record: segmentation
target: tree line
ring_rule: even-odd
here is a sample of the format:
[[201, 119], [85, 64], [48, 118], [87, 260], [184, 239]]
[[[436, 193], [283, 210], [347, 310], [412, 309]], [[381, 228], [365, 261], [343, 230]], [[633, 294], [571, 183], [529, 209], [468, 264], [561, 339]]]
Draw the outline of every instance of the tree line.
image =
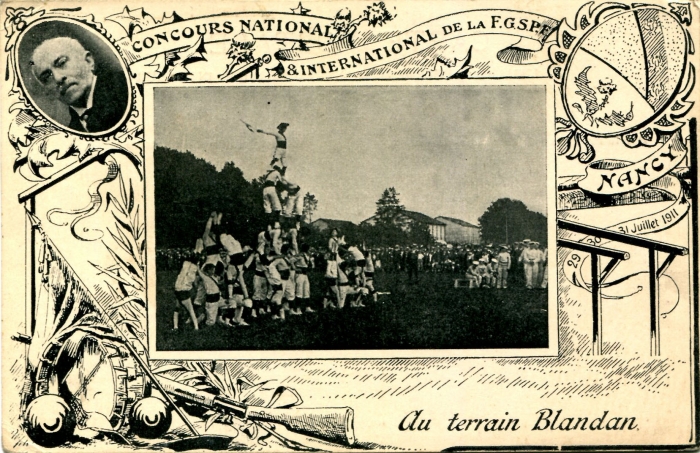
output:
[[[248, 181], [240, 169], [232, 162], [227, 162], [221, 170], [204, 159], [194, 156], [191, 152], [156, 146], [154, 152], [155, 219], [156, 248], [184, 248], [193, 246], [197, 238], [201, 236], [207, 219], [212, 211], [224, 212], [223, 222], [226, 229], [244, 244], [255, 244], [258, 233], [266, 228], [267, 222], [262, 205], [263, 176]], [[434, 240], [425, 224], [408, 221], [402, 214], [407, 210], [400, 202], [400, 195], [394, 187], [386, 188], [376, 203], [375, 216], [372, 222], [347, 228], [343, 233], [349, 243], [362, 244], [373, 247], [416, 244], [424, 246], [433, 244]], [[521, 241], [527, 238], [546, 243], [547, 221], [544, 215], [531, 211], [519, 200], [499, 199], [494, 202], [479, 219], [483, 242], [499, 243]], [[315, 195], [307, 192], [304, 201], [304, 226], [301, 231], [305, 241], [314, 247], [325, 247], [328, 235], [309, 227], [319, 203]]]
[[266, 222], [260, 198], [262, 189], [259, 181], [249, 181], [244, 178], [243, 173], [233, 162], [229, 162], [220, 170], [204, 159], [196, 157], [188, 151], [183, 152], [165, 147], [156, 146], [154, 152], [154, 172], [156, 232], [156, 248], [193, 247], [197, 238], [201, 237], [208, 217], [213, 211], [224, 212], [223, 223], [245, 243], [254, 243], [258, 232], [265, 228]]

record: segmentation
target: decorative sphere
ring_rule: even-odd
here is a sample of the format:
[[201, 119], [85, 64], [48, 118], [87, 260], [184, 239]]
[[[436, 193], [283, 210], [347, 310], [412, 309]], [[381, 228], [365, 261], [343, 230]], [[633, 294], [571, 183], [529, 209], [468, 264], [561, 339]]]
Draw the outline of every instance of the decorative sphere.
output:
[[137, 435], [144, 438], [156, 438], [161, 436], [167, 432], [171, 425], [172, 419], [172, 414], [165, 402], [158, 398], [154, 397], [148, 397], [140, 400], [133, 406], [129, 420], [132, 431]]
[[73, 433], [76, 425], [76, 418], [70, 406], [66, 403], [64, 399], [57, 395], [43, 395], [31, 401], [26, 410], [24, 416], [24, 427], [30, 439], [38, 445], [49, 448], [58, 446], [66, 442]]
[[580, 40], [573, 44], [568, 56], [562, 88], [564, 104], [570, 118], [582, 131], [595, 136], [616, 136], [641, 127], [653, 119], [671, 105], [683, 83], [686, 66], [688, 44], [686, 32], [674, 15], [652, 6], [640, 6], [631, 10], [609, 16], [577, 35]]

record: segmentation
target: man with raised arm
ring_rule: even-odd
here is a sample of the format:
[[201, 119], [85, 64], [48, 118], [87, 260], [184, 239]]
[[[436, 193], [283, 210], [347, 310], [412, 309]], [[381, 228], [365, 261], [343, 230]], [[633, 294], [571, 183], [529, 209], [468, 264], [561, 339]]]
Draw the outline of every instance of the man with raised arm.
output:
[[273, 154], [272, 161], [279, 160], [282, 165], [282, 175], [286, 169], [287, 138], [284, 134], [290, 124], [283, 122], [277, 126], [277, 132], [271, 132], [261, 129], [255, 129], [249, 124], [243, 121], [246, 126], [250, 131], [269, 135], [275, 137], [276, 142], [276, 146]]

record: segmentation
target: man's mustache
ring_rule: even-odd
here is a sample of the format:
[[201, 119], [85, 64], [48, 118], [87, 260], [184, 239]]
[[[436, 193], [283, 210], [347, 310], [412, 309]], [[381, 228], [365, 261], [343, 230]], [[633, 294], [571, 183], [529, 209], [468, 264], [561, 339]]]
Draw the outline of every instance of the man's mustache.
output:
[[71, 83], [66, 83], [59, 86], [59, 93], [61, 96], [65, 95], [67, 90], [72, 86], [77, 85], [77, 82], [69, 82]]

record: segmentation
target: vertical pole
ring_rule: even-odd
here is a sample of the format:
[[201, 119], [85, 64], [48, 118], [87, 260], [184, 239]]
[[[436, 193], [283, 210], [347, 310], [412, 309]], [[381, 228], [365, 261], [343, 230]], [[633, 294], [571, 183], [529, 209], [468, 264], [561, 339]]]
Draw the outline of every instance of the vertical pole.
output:
[[650, 353], [652, 356], [656, 356], [660, 355], [660, 341], [659, 322], [660, 318], [659, 309], [659, 293], [657, 272], [658, 262], [657, 250], [649, 249], [649, 262], [650, 306], [650, 342], [651, 340]]
[[[25, 259], [26, 301], [25, 330], [25, 334], [31, 337], [34, 333], [36, 321], [35, 319], [36, 301], [36, 268], [35, 245], [36, 234], [35, 229], [29, 216], [25, 215], [25, 225], [26, 231], [25, 236], [26, 240]], [[32, 197], [25, 202], [25, 209], [30, 214], [35, 214], [35, 199]]]
[[591, 290], [592, 296], [593, 335], [592, 342], [592, 355], [602, 355], [602, 302], [601, 297], [602, 295], [600, 283], [600, 256], [597, 254], [591, 254], [591, 270], [592, 286]]
[[[692, 268], [692, 281], [697, 283], [700, 279], [700, 274], [698, 271], [698, 247], [699, 245], [698, 234], [699, 217], [697, 208], [698, 206], [698, 190], [697, 186], [698, 180], [697, 174], [698, 170], [697, 122], [697, 118], [691, 118], [689, 122], [690, 136], [690, 148], [689, 159], [691, 190], [690, 188], [691, 208], [693, 216], [689, 223], [691, 230], [690, 236], [692, 247], [692, 253], [690, 261]], [[696, 320], [690, 324], [693, 326], [693, 335], [691, 335], [691, 346], [692, 356], [695, 364], [700, 363], [700, 357], [698, 329], [698, 324], [697, 320], [699, 301], [697, 289], [694, 285], [690, 285], [691, 290], [693, 307], [690, 313], [690, 319]], [[694, 382], [694, 387], [691, 393], [692, 405], [693, 408], [697, 407], [697, 395], [700, 394], [700, 379], [696, 373], [692, 373], [695, 377]], [[694, 428], [691, 439], [694, 439], [697, 443], [698, 435], [698, 427], [700, 427], [700, 411], [694, 410], [695, 420]]]

